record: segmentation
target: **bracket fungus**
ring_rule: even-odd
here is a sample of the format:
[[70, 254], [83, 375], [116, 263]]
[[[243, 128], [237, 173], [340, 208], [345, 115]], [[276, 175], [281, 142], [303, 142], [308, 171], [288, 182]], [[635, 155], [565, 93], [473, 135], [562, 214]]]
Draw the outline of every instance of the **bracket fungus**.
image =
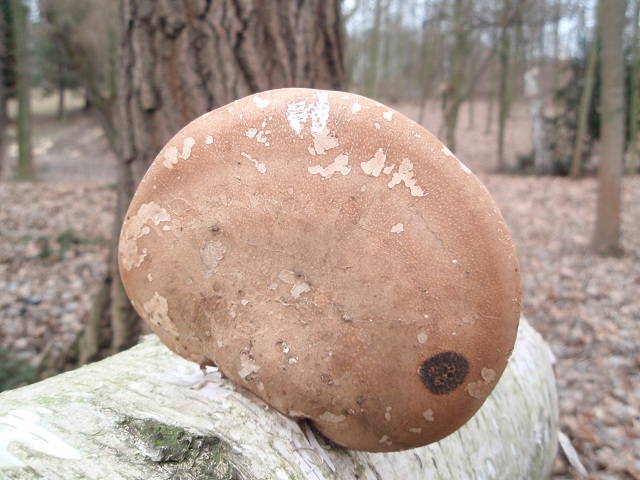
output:
[[419, 125], [386, 106], [355, 94], [307, 89], [279, 89], [250, 96], [203, 115], [183, 128], [160, 152], [140, 184], [123, 223], [119, 248], [119, 263], [124, 286], [136, 310], [171, 350], [201, 365], [215, 365], [227, 377], [288, 417], [307, 420], [334, 443], [356, 450], [397, 451], [435, 442], [459, 428], [479, 409], [503, 373], [515, 341], [520, 312], [520, 280], [515, 249], [502, 216], [484, 186], [442, 143]]

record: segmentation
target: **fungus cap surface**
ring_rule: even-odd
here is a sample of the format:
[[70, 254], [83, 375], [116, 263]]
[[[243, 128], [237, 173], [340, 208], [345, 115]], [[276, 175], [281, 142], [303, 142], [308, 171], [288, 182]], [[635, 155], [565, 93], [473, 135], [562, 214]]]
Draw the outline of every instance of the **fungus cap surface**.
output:
[[353, 94], [305, 89], [280, 89], [249, 96], [190, 122], [161, 150], [139, 186], [122, 227], [118, 261], [126, 291], [138, 312], [171, 350], [202, 365], [215, 364], [229, 378], [287, 416], [308, 419], [328, 438], [348, 448], [372, 451], [391, 451], [417, 447], [439, 440], [464, 424], [481, 406], [503, 372], [514, 344], [520, 312], [520, 281], [515, 250], [503, 218], [483, 185], [447, 148], [421, 126], [382, 104]]

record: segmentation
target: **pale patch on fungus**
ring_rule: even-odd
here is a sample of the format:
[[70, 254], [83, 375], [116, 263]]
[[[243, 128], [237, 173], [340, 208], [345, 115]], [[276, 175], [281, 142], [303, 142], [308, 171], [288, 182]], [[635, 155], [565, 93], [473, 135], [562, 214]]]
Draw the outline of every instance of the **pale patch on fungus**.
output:
[[481, 380], [477, 380], [479, 381], [468, 383], [465, 389], [469, 394], [471, 396], [475, 398], [480, 399], [485, 396], [485, 383]]
[[218, 265], [219, 261], [223, 258], [226, 251], [226, 247], [222, 243], [220, 240], [208, 240], [200, 250], [200, 257], [202, 261], [205, 265], [209, 271], [215, 271]]
[[289, 353], [290, 349], [289, 345], [284, 341], [281, 342], [282, 353], [287, 354], [285, 353]]
[[402, 223], [398, 223], [391, 228], [391, 233], [400, 233], [404, 231], [404, 226]]
[[290, 293], [293, 298], [294, 299], [298, 299], [302, 294], [310, 291], [311, 287], [305, 282], [296, 282], [291, 289]]
[[332, 163], [325, 168], [320, 165], [316, 165], [308, 168], [308, 172], [311, 174], [318, 174], [324, 177], [331, 177], [335, 173], [341, 173], [342, 175], [346, 175], [350, 173], [351, 169], [348, 165], [349, 156], [343, 153], [337, 156]]
[[252, 156], [245, 152], [241, 152], [241, 155], [245, 158], [252, 162], [257, 170], [261, 173], [266, 173], [267, 169], [265, 164], [253, 158]]
[[365, 174], [372, 176], [378, 177], [381, 173], [384, 167], [386, 160], [386, 156], [382, 148], [379, 148], [375, 154], [374, 157], [367, 161], [360, 164], [362, 169]]
[[404, 181], [405, 186], [409, 188], [412, 196], [421, 197], [425, 195], [422, 188], [416, 185], [416, 179], [414, 178], [413, 165], [408, 158], [404, 158], [399, 167], [397, 172], [393, 173], [392, 180], [388, 183], [388, 187], [392, 188]]
[[411, 428], [408, 430], [412, 433], [421, 433], [422, 431], [422, 429], [420, 428]]
[[338, 146], [339, 144], [334, 132], [331, 132], [328, 128], [324, 128], [323, 130], [313, 135], [313, 140], [314, 144], [309, 150], [311, 154], [311, 148], [318, 154], [323, 155], [327, 152], [326, 151], [334, 148]]
[[283, 270], [278, 274], [278, 278], [282, 281], [288, 284], [293, 284], [295, 281], [296, 277], [294, 272], [292, 271], [287, 270]]
[[194, 138], [192, 137], [186, 137], [183, 142], [183, 148], [181, 154], [180, 153], [180, 158], [184, 159], [188, 159], [190, 157], [192, 148], [195, 144], [196, 142]]
[[183, 141], [182, 151], [178, 156], [178, 149], [173, 146], [169, 147], [165, 150], [163, 154], [164, 158], [163, 166], [169, 169], [172, 169], [174, 165], [178, 163], [179, 159], [187, 159], [191, 156], [192, 148], [196, 142], [194, 137], [186, 137]]
[[150, 322], [150, 323], [159, 327], [176, 338], [178, 338], [179, 334], [174, 324], [168, 314], [168, 302], [166, 298], [162, 296], [156, 291], [151, 299], [145, 303], [144, 302], [143, 308], [146, 314], [146, 320]]
[[259, 372], [260, 368], [250, 356], [244, 352], [240, 355], [240, 369], [237, 374], [244, 380], [249, 381], [254, 379], [255, 375]]
[[380, 129], [381, 127], [380, 123], [376, 122], [374, 122], [374, 126], [376, 129]]
[[356, 103], [352, 105], [351, 110], [352, 114], [355, 114], [359, 112], [362, 108], [361, 103], [360, 105], [356, 99]]
[[390, 110], [383, 113], [384, 120], [391, 121], [393, 116], [393, 111]]
[[380, 443], [385, 443], [386, 445], [390, 445], [393, 443], [390, 441], [390, 437], [388, 435], [384, 435], [377, 441]]
[[427, 421], [432, 422], [436, 419], [434, 417], [433, 410], [431, 409], [429, 409], [423, 412], [423, 416]]
[[301, 134], [303, 127], [308, 117], [308, 114], [306, 102], [302, 101], [303, 102], [298, 102], [292, 103], [287, 106], [287, 118], [289, 122], [291, 128], [295, 131], [297, 135]]
[[124, 228], [121, 237], [119, 248], [123, 267], [128, 271], [135, 267], [139, 267], [144, 260], [148, 252], [146, 248], [143, 248], [141, 253], [138, 252], [137, 240], [151, 232], [150, 224], [157, 226], [163, 222], [171, 222], [171, 217], [167, 211], [162, 207], [153, 202], [140, 205], [138, 213], [125, 221]]
[[480, 399], [486, 397], [490, 393], [491, 389], [490, 385], [496, 377], [496, 373], [493, 369], [483, 368], [481, 371], [481, 375], [482, 379], [468, 384], [465, 389], [472, 397]]
[[391, 421], [392, 415], [391, 416], [392, 407], [388, 406], [387, 406], [385, 410], [385, 414], [384, 414], [386, 422], [387, 421]]
[[420, 344], [426, 344], [428, 339], [428, 335], [425, 333], [423, 332], [417, 335], [417, 339]]
[[205, 143], [208, 145], [212, 144], [214, 140], [213, 136], [209, 135], [208, 135], [205, 140]]
[[345, 420], [347, 416], [343, 415], [336, 415], [330, 412], [327, 411], [325, 412], [319, 416], [319, 419], [325, 422], [330, 423], [339, 423]]
[[483, 368], [481, 371], [481, 375], [483, 379], [486, 383], [488, 383], [492, 382], [495, 378], [496, 377], [496, 373], [493, 369]]
[[271, 100], [265, 99], [262, 98], [258, 96], [254, 96], [253, 101], [255, 104], [259, 109], [263, 109], [267, 107], [271, 102]]
[[292, 129], [300, 136], [304, 126], [309, 118], [311, 118], [311, 134], [315, 136], [326, 128], [330, 109], [328, 96], [327, 92], [316, 92], [317, 104], [308, 104], [304, 101], [291, 103], [287, 107], [287, 118]]
[[178, 161], [178, 149], [173, 146], [166, 148], [163, 154], [164, 159], [163, 165], [167, 168], [171, 169]]
[[391, 174], [395, 168], [397, 166], [394, 164], [387, 166], [383, 169], [383, 173], [387, 175]]
[[267, 137], [265, 136], [271, 133], [270, 129], [265, 131], [260, 130], [257, 135], [255, 140], [259, 143], [263, 143], [264, 145], [268, 147], [270, 145]]
[[[258, 143], [262, 143], [266, 146], [269, 146], [269, 142], [267, 136], [265, 136], [271, 133], [269, 130], [265, 131], [256, 129], [258, 128], [251, 127], [246, 130], [245, 135], [250, 139], [255, 138]], [[267, 121], [263, 122], [263, 127], [266, 122]]]

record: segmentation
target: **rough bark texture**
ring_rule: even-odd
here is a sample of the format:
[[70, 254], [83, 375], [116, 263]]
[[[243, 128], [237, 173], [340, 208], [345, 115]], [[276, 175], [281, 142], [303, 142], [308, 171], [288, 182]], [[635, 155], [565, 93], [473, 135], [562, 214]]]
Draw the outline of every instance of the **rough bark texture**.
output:
[[[119, 112], [120, 160], [116, 230], [119, 226], [137, 185], [160, 149], [184, 125], [208, 111], [255, 92], [282, 87], [307, 87], [339, 90], [344, 88], [343, 35], [339, 0], [264, 1], [234, 0], [164, 0], [121, 0], [122, 41], [120, 48]], [[93, 360], [128, 347], [135, 341], [142, 327], [122, 289], [116, 262], [117, 238], [115, 234], [109, 274], [104, 287], [110, 292], [105, 303], [108, 328], [88, 327], [82, 342], [81, 361]], [[92, 322], [104, 322], [105, 312], [96, 312]]]
[[539, 68], [535, 67], [525, 72], [525, 95], [527, 99], [529, 115], [532, 127], [532, 140], [534, 151], [534, 161], [535, 173], [538, 175], [544, 175], [551, 174], [553, 170], [553, 166], [549, 146], [548, 138], [544, 120], [544, 108], [539, 76], [540, 76]]
[[640, 100], [640, 66], [640, 31], [639, 27], [640, 19], [640, 0], [636, 0], [633, 4], [633, 14], [632, 19], [633, 31], [631, 39], [630, 66], [630, 74], [629, 86], [630, 90], [629, 113], [629, 135], [628, 158], [628, 174], [631, 175], [638, 173], [639, 156], [638, 155], [638, 141]]
[[14, 38], [16, 65], [16, 95], [18, 106], [16, 122], [16, 138], [18, 146], [18, 159], [16, 179], [20, 181], [28, 181], [33, 180], [35, 176], [34, 172], [31, 138], [30, 78], [30, 65], [28, 57], [28, 37], [27, 33], [29, 25], [27, 20], [28, 10], [21, 0], [12, 0], [11, 7], [14, 28], [12, 29]]
[[0, 477], [68, 479], [140, 478], [151, 479], [177, 478], [272, 479], [457, 479], [466, 478], [543, 479], [549, 475], [557, 452], [558, 426], [557, 395], [550, 351], [540, 336], [523, 319], [512, 358], [504, 375], [480, 411], [461, 429], [436, 444], [399, 453], [371, 454], [336, 448], [322, 448], [309, 430], [256, 402], [216, 373], [209, 373], [204, 383], [198, 367], [173, 354], [154, 337], [149, 337], [139, 346], [101, 362], [16, 390], [0, 394]]
[[599, 39], [598, 38], [598, 29], [596, 26], [589, 52], [586, 69], [584, 76], [584, 84], [578, 112], [578, 121], [570, 174], [572, 178], [576, 179], [580, 176], [581, 172], [583, 152], [583, 145], [587, 136], [587, 127], [588, 115], [591, 103], [598, 52]]
[[621, 181], [623, 161], [625, 128], [624, 61], [623, 35], [627, 0], [599, 0], [599, 22], [603, 48], [601, 73], [602, 79], [601, 96], [602, 100], [600, 113], [601, 123], [601, 139], [602, 150], [599, 168], [599, 186], [595, 227], [592, 246], [597, 253], [615, 255], [620, 253], [619, 239], [620, 235], [621, 201]]
[[[510, 107], [509, 82], [509, 70], [511, 51], [511, 45], [508, 22], [504, 21], [501, 27], [500, 39], [499, 62], [499, 114], [498, 137], [498, 161], [497, 172], [507, 172], [507, 163], [504, 150], [506, 124]], [[510, 2], [505, 0], [504, 5], [505, 12], [508, 7]]]
[[0, 178], [2, 178], [3, 170], [4, 166], [6, 138], [7, 119], [6, 114], [6, 96], [5, 77], [4, 73], [5, 67], [6, 43], [5, 41], [6, 35], [6, 21], [4, 17], [4, 12], [0, 3]]

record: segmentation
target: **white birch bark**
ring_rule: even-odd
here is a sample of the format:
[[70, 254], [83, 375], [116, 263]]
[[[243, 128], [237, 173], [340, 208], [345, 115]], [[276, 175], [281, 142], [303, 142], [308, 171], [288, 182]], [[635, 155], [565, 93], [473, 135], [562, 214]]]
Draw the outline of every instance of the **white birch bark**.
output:
[[297, 423], [258, 403], [214, 372], [208, 373], [204, 383], [198, 366], [173, 354], [153, 336], [147, 337], [140, 345], [105, 360], [33, 385], [0, 394], [0, 478], [95, 479], [163, 479], [167, 478], [286, 479], [540, 479], [549, 475], [557, 450], [558, 422], [557, 396], [550, 349], [523, 318], [513, 356], [502, 379], [477, 415], [458, 431], [436, 444], [399, 453], [373, 454], [319, 446], [318, 439], [299, 427]]

